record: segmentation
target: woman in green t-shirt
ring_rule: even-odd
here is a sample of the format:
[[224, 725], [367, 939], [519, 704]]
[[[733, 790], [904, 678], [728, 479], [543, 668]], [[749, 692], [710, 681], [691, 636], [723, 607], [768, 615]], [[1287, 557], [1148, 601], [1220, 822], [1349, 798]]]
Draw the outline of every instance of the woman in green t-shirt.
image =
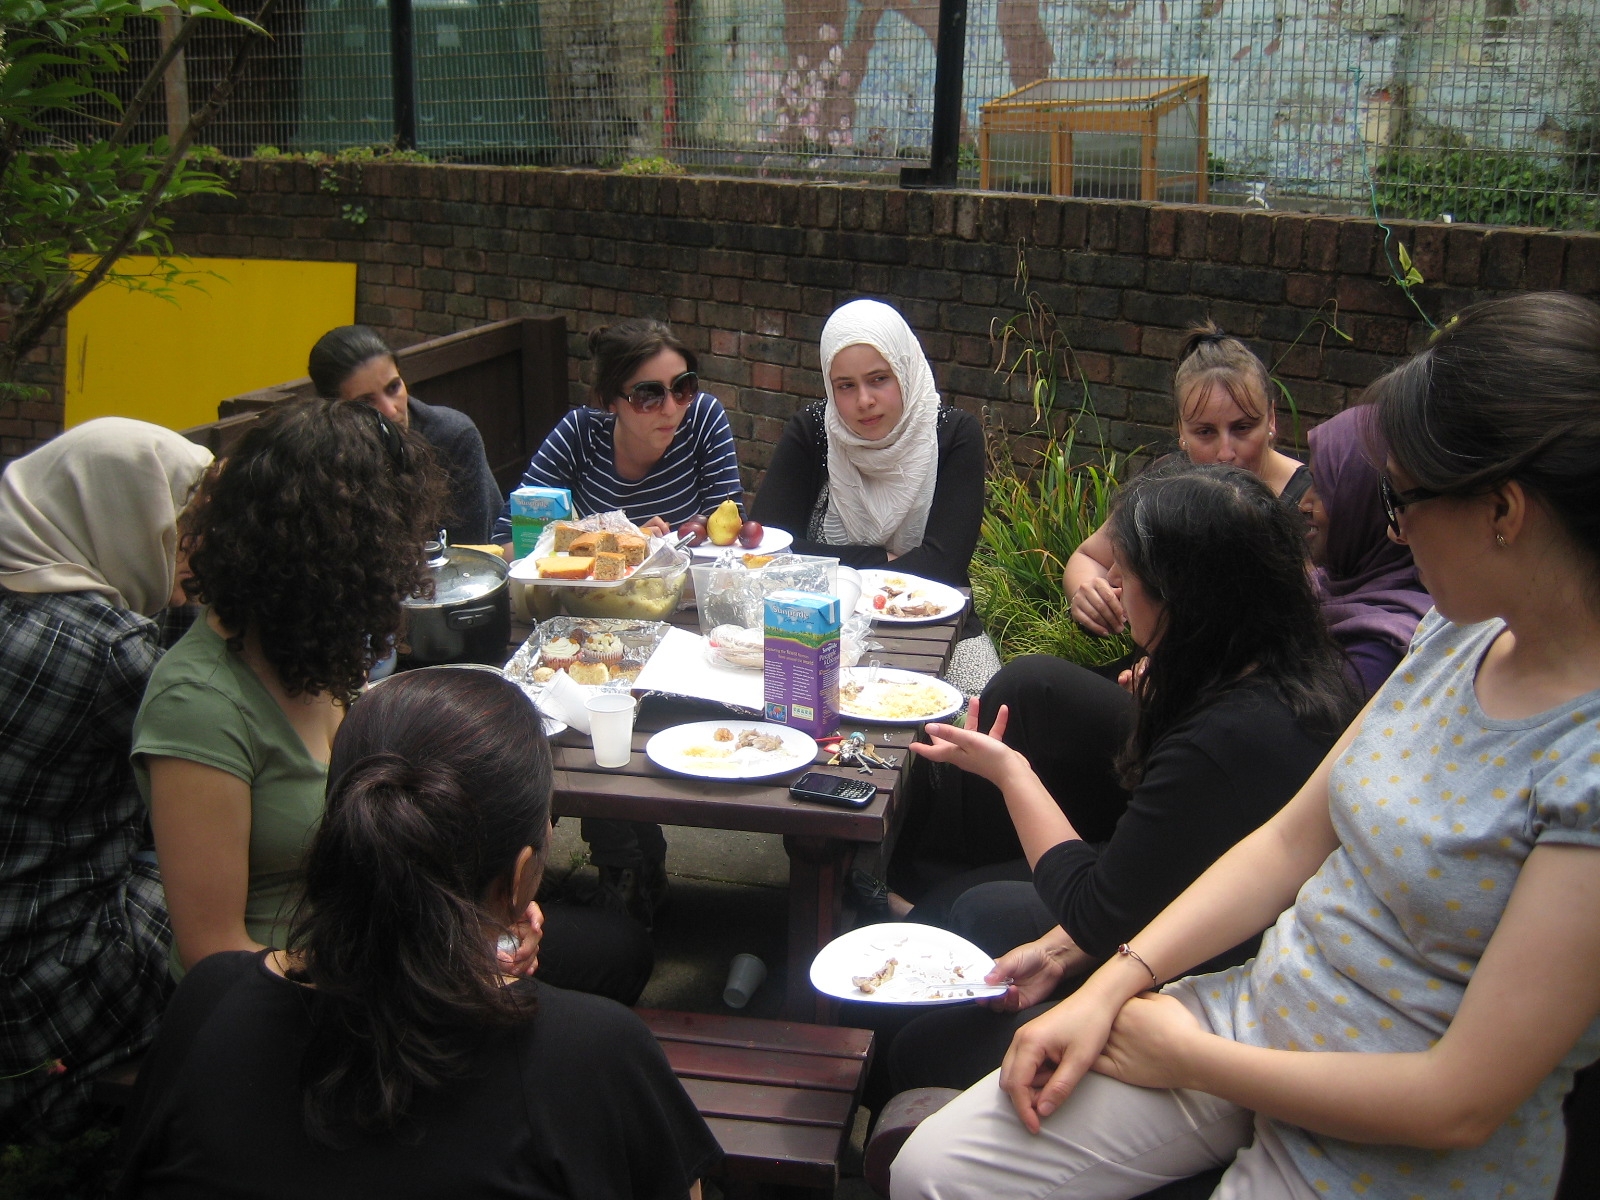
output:
[[207, 609], [154, 671], [135, 725], [133, 751], [137, 778], [148, 802], [173, 927], [175, 975], [214, 951], [282, 946], [304, 850], [321, 815], [330, 745], [346, 708], [360, 692], [378, 647], [400, 632], [403, 599], [427, 583], [421, 544], [437, 530], [444, 489], [442, 476], [422, 441], [363, 405], [316, 401], [274, 408], [261, 418], [204, 481], [179, 530], [192, 575], [183, 586]]

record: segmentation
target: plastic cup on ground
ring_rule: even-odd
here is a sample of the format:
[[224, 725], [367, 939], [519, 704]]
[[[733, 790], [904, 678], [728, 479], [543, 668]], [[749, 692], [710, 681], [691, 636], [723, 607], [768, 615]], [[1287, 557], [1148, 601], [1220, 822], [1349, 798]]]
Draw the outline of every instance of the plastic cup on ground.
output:
[[731, 963], [723, 994], [724, 1003], [730, 1008], [743, 1009], [767, 976], [767, 969], [763, 961], [753, 954], [741, 953], [734, 957]]
[[605, 768], [616, 768], [628, 765], [631, 759], [631, 744], [636, 704], [631, 695], [620, 693], [602, 693], [586, 699], [585, 707], [589, 715], [592, 743], [596, 765]]

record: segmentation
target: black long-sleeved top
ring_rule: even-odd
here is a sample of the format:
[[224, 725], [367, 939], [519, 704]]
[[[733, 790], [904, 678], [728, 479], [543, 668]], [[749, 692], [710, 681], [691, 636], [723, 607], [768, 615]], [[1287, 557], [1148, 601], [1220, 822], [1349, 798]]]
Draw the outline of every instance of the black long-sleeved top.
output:
[[[937, 415], [938, 475], [922, 543], [893, 560], [895, 570], [960, 587], [968, 586], [968, 565], [977, 542], [983, 512], [985, 454], [982, 430], [977, 420], [964, 411], [944, 405]], [[885, 547], [829, 544], [820, 541], [828, 488], [828, 447], [824, 421], [825, 401], [806, 405], [790, 419], [780, 439], [751, 513], [754, 520], [794, 533], [796, 553], [831, 556], [854, 568], [885, 567], [889, 561]]]
[[[1270, 685], [1263, 682], [1236, 688], [1174, 728], [1156, 744], [1110, 840], [1097, 847], [1076, 840], [1052, 846], [1037, 862], [1033, 876], [1037, 892], [1075, 943], [1094, 958], [1105, 958], [1130, 939], [1225, 852], [1277, 812], [1302, 786], [1331, 746], [1335, 736], [1313, 736], [1304, 731]], [[1252, 955], [1258, 938], [1251, 938], [1195, 972], [1237, 964]]]

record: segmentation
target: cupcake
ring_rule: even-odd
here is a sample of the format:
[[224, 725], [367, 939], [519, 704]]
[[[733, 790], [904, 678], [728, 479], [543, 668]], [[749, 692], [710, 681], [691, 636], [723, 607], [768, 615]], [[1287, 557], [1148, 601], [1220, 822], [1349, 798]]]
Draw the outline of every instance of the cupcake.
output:
[[558, 637], [544, 644], [541, 653], [541, 664], [559, 670], [567, 668], [577, 660], [581, 649], [576, 642], [566, 637]]
[[607, 683], [611, 677], [606, 665], [599, 663], [580, 662], [571, 665], [568, 669], [569, 676], [577, 683], [587, 685], [598, 685]]
[[532, 677], [533, 682], [538, 685], [548, 684], [554, 677], [556, 673], [554, 668], [547, 666], [540, 666], [534, 670]]
[[605, 664], [609, 666], [620, 662], [624, 655], [624, 647], [619, 638], [609, 633], [596, 633], [591, 635], [582, 649], [581, 657], [584, 662]]
[[611, 669], [612, 678], [626, 681], [630, 683], [635, 681], [642, 669], [643, 665], [638, 659], [624, 658]]

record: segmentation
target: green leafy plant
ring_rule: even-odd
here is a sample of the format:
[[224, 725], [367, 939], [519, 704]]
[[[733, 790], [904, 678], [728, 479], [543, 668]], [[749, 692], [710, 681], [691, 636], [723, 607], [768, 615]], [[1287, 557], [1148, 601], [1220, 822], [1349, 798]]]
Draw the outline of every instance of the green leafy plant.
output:
[[684, 174], [684, 168], [670, 159], [662, 156], [628, 158], [617, 169], [620, 174], [635, 176], [674, 176]]
[[[1079, 432], [1098, 428], [1089, 391], [1071, 346], [1049, 306], [1030, 288], [1025, 256], [1019, 255], [1016, 286], [1024, 301], [1021, 312], [991, 328], [999, 371], [1025, 395], [1033, 413], [1030, 428], [1015, 439], [1002, 427], [989, 429], [989, 469], [985, 514], [970, 571], [975, 606], [1006, 658], [1029, 653], [1049, 653], [1088, 665], [1112, 661], [1128, 652], [1127, 638], [1096, 638], [1071, 619], [1062, 577], [1066, 561], [1088, 535], [1103, 525], [1126, 463], [1097, 438], [1093, 445], [1079, 445]], [[1068, 421], [1060, 409], [1062, 385], [1076, 379], [1079, 389], [1076, 411]]]
[[[0, 346], [0, 397], [31, 396], [38, 390], [17, 379], [20, 366], [53, 326], [95, 288], [106, 282], [170, 297], [175, 286], [190, 281], [171, 255], [169, 206], [184, 197], [225, 192], [223, 180], [187, 155], [196, 135], [216, 116], [242, 77], [253, 47], [267, 35], [258, 23], [234, 16], [219, 0], [0, 0], [0, 316], [6, 335]], [[202, 19], [224, 20], [240, 26], [242, 33], [223, 77], [176, 138], [136, 144], [131, 136], [172, 63]], [[172, 11], [188, 17], [123, 107], [109, 89], [111, 79], [127, 70], [126, 44], [135, 22], [155, 20]], [[126, 254], [154, 256], [154, 270], [133, 272], [118, 266]], [[82, 124], [104, 131], [98, 137], [70, 138], [61, 131]], [[266, 0], [255, 18], [264, 20], [280, 0]]]
[[1576, 155], [1568, 161], [1473, 147], [1461, 147], [1442, 150], [1395, 150], [1383, 156], [1374, 168], [1375, 200], [1384, 215], [1433, 221], [1448, 213], [1454, 221], [1563, 228], [1594, 228], [1600, 225], [1600, 203], [1591, 195], [1584, 195]]

